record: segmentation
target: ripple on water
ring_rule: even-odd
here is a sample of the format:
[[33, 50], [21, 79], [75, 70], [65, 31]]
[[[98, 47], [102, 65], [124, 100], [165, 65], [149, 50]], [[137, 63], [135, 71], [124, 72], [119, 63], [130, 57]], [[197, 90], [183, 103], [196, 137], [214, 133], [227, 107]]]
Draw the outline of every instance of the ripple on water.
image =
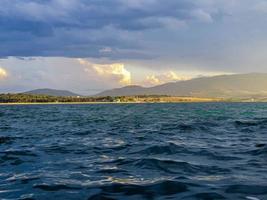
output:
[[139, 167], [137, 168], [148, 169], [158, 171], [162, 171], [167, 173], [171, 173], [175, 174], [180, 173], [203, 173], [212, 174], [229, 173], [231, 169], [227, 169], [216, 166], [194, 164], [183, 161], [170, 160], [166, 160], [153, 158], [145, 158], [143, 159], [139, 159], [135, 161], [134, 162], [135, 166]]
[[37, 154], [36, 154], [29, 150], [9, 150], [1, 152], [0, 153], [0, 164], [3, 165], [9, 165], [7, 164], [14, 165], [20, 165], [27, 162], [32, 162], [33, 158], [33, 157], [37, 157]]
[[97, 199], [108, 198], [110, 197], [116, 199], [116, 196], [133, 197], [138, 198], [139, 197], [148, 199], [152, 199], [161, 196], [168, 196], [176, 194], [183, 193], [188, 191], [188, 186], [184, 183], [176, 181], [170, 181], [166, 180], [168, 181], [164, 181], [156, 183], [148, 184], [149, 185], [119, 184], [118, 183], [102, 186], [100, 186], [101, 192], [100, 192], [89, 197], [89, 199]]
[[231, 185], [226, 188], [225, 192], [228, 193], [235, 193], [244, 194], [261, 195], [267, 195], [267, 185], [242, 185], [236, 184], [238, 185]]
[[10, 144], [12, 142], [14, 138], [9, 136], [0, 136], [0, 145], [3, 144]]
[[51, 192], [52, 191], [69, 190], [79, 190], [79, 188], [75, 187], [73, 187], [61, 184], [49, 185], [45, 184], [41, 184], [39, 185], [34, 185], [33, 188], [42, 189], [40, 190], [49, 191]]

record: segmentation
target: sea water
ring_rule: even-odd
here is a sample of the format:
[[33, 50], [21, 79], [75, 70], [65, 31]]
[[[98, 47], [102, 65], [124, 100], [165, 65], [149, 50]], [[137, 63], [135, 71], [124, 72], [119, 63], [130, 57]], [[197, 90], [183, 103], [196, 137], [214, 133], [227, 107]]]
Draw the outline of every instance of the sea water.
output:
[[22, 105], [0, 106], [0, 199], [79, 199], [83, 200], [92, 199], [205, 199], [238, 199], [267, 200], [267, 104], [263, 103], [180, 103], [178, 104], [114, 104], [70, 105]]

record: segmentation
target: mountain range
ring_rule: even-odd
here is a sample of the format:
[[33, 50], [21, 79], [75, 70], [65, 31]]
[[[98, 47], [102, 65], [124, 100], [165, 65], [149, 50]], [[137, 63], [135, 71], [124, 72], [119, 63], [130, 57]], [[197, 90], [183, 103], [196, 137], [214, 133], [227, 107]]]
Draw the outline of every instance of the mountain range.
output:
[[242, 74], [224, 75], [209, 77], [194, 78], [194, 79], [184, 81], [172, 82], [152, 87], [143, 87], [135, 85], [123, 87], [105, 91], [95, 95], [98, 96], [120, 96], [143, 95], [162, 95], [179, 96], [202, 97], [232, 98], [255, 97], [267, 97], [267, 73], [250, 73], [248, 74]]
[[[222, 75], [218, 76], [208, 77], [195, 78], [190, 80], [174, 82], [170, 82], [152, 87], [144, 87], [136, 85], [132, 85], [120, 88], [109, 90], [104, 91], [93, 96], [101, 97], [104, 96], [123, 96], [146, 95], [160, 95], [192, 97], [220, 98], [256, 98], [267, 97], [267, 73], [250, 73], [248, 74], [244, 74]], [[25, 92], [23, 93], [28, 94], [40, 94], [54, 96], [63, 96], [67, 97], [76, 96], [82, 96], [67, 90], [58, 90], [46, 88], [43, 89], [38, 89]]]
[[60, 90], [45, 88], [43, 89], [38, 89], [25, 92], [23, 93], [26, 94], [36, 94], [41, 95], [58, 96], [69, 97], [73, 96], [77, 97], [75, 96], [81, 96], [81, 95], [65, 90]]

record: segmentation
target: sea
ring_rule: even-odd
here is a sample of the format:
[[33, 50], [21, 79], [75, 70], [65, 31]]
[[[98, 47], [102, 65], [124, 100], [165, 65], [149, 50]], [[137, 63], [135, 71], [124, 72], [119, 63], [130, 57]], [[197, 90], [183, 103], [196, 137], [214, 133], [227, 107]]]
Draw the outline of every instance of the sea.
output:
[[24, 200], [69, 200], [108, 200], [147, 199], [218, 200], [222, 199], [241, 200], [267, 200], [267, 103], [148, 103], [146, 104], [99, 104], [77, 105], [0, 105], [0, 199], [5, 200], [19, 199]]

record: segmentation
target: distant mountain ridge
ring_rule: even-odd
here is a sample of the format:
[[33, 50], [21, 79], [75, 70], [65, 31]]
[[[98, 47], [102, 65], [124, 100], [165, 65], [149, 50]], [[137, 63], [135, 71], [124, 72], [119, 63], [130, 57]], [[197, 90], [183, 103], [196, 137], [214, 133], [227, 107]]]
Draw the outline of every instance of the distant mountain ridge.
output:
[[41, 95], [58, 96], [68, 97], [75, 96], [82, 96], [80, 95], [67, 90], [60, 90], [45, 88], [41, 89], [38, 89], [25, 92], [23, 93], [26, 94], [36, 94]]
[[230, 98], [267, 96], [267, 73], [251, 73], [247, 74], [221, 75], [220, 76], [206, 77], [197, 78], [189, 80], [168, 83], [152, 87], [130, 86], [123, 87], [105, 91], [95, 95], [98, 96], [120, 96], [143, 95], [159, 95], [182, 96], [198, 97], [225, 98]]

